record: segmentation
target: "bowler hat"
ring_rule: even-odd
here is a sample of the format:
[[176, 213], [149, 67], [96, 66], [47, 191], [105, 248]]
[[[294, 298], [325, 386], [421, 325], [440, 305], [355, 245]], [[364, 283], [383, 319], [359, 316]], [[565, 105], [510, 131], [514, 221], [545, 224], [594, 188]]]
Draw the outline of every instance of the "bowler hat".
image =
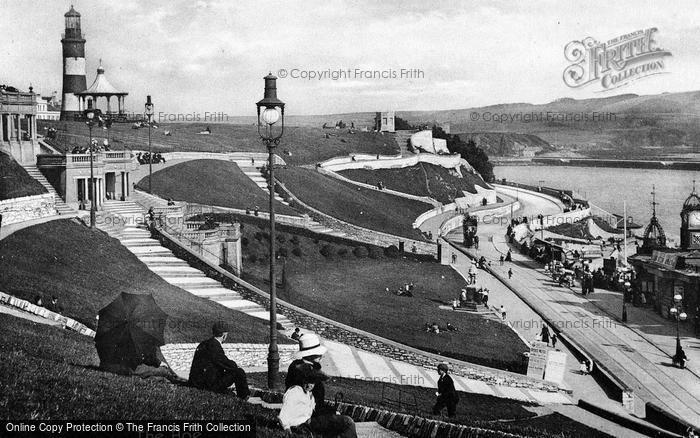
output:
[[321, 345], [320, 340], [318, 336], [312, 333], [308, 333], [303, 336], [299, 339], [299, 347], [300, 349], [296, 356], [301, 358], [311, 356], [322, 355], [327, 352], [327, 348]]
[[223, 321], [218, 321], [213, 325], [212, 330], [214, 336], [220, 336], [225, 332], [229, 332], [229, 327], [227, 323]]

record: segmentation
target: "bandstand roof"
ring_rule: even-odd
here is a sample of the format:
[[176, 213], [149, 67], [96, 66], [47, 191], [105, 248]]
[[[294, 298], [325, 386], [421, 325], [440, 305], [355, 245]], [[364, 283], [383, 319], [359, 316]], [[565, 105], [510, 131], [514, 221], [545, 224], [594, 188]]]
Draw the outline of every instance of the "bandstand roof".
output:
[[76, 94], [83, 95], [99, 96], [122, 95], [128, 95], [127, 92], [118, 91], [107, 79], [104, 73], [104, 69], [100, 62], [100, 65], [97, 70], [97, 75], [92, 85], [85, 90]]

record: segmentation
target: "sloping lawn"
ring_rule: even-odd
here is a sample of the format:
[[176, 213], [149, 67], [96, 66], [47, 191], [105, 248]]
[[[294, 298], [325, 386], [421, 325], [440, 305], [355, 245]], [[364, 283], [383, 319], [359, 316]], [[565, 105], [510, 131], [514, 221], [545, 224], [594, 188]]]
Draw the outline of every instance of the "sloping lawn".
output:
[[23, 167], [10, 156], [4, 152], [0, 152], [0, 200], [44, 194], [48, 191], [37, 181], [30, 176]]
[[379, 169], [375, 170], [361, 169], [350, 169], [337, 172], [347, 178], [360, 182], [376, 185], [381, 181], [386, 188], [418, 196], [428, 196], [444, 204], [452, 203], [455, 198], [464, 196], [462, 192], [476, 193], [475, 185], [485, 188], [489, 188], [480, 176], [469, 173], [466, 169], [462, 168], [463, 178], [452, 174], [446, 168], [428, 163], [420, 163], [416, 165], [398, 169]]
[[[284, 135], [276, 152], [290, 165], [311, 164], [338, 156], [346, 156], [352, 153], [359, 153], [391, 155], [398, 153], [399, 149], [393, 137], [369, 132], [358, 132], [351, 134], [344, 130], [326, 130], [318, 128], [290, 126], [286, 126]], [[260, 139], [254, 122], [247, 125], [223, 123], [160, 123], [158, 129], [152, 129], [152, 148], [154, 152], [196, 151], [201, 152], [267, 152]], [[131, 149], [148, 149], [148, 128], [132, 129], [131, 123], [115, 123], [111, 129], [112, 149], [121, 149], [125, 146]], [[42, 121], [41, 126], [54, 126], [59, 130], [57, 140], [53, 143], [70, 150], [77, 144], [85, 144], [88, 140], [88, 133], [83, 123], [77, 122], [64, 122]], [[98, 139], [107, 138], [107, 130], [96, 129], [93, 133]], [[208, 126], [211, 131], [211, 135], [197, 135]], [[165, 136], [164, 131], [170, 131], [171, 136]], [[332, 134], [326, 139], [326, 133]]]
[[413, 228], [412, 224], [416, 217], [432, 208], [430, 204], [374, 190], [359, 187], [353, 184], [335, 179], [321, 174], [312, 169], [296, 167], [288, 167], [278, 171], [275, 176], [297, 197], [303, 202], [320, 211], [343, 221], [362, 227], [395, 235], [418, 240], [424, 240], [419, 230]]
[[[161, 170], [154, 173], [152, 185], [154, 194], [166, 198], [170, 198], [174, 200], [240, 209], [248, 208], [252, 210], [257, 206], [260, 211], [269, 211], [269, 195], [248, 178], [235, 163], [218, 160], [195, 160], [178, 164]], [[276, 201], [275, 213], [298, 216], [298, 212], [288, 206]], [[136, 186], [147, 192], [149, 176], [145, 176]]]
[[110, 420], [114, 419], [151, 420], [177, 419], [183, 420], [248, 419], [258, 422], [257, 437], [285, 437], [283, 430], [264, 426], [274, 424], [277, 412], [239, 401], [234, 395], [222, 395], [169, 383], [165, 379], [126, 377], [97, 370], [99, 362], [92, 339], [66, 330], [37, 324], [11, 316], [0, 317], [0, 349], [3, 359], [0, 363], [0, 418], [10, 419], [73, 420]]
[[[187, 342], [198, 342], [211, 336], [211, 325], [221, 318], [234, 326], [231, 342], [267, 343], [269, 330], [264, 321], [224, 307], [214, 302], [197, 297], [166, 282], [150, 270], [116, 240], [99, 231], [93, 231], [71, 220], [58, 220], [23, 229], [0, 241], [0, 290], [23, 299], [34, 301], [35, 295], [41, 295], [46, 303], [53, 295], [57, 296], [64, 315], [76, 319], [95, 330], [97, 312], [122, 292], [152, 294], [159, 305], [169, 316], [165, 332], [166, 343]], [[293, 342], [285, 337], [280, 334], [280, 342]]]
[[[466, 281], [449, 266], [406, 258], [391, 258], [376, 248], [358, 257], [356, 251], [361, 245], [352, 246], [283, 232], [278, 232], [277, 252], [282, 256], [278, 264], [278, 296], [284, 300], [337, 321], [420, 349], [479, 364], [524, 373], [523, 355], [528, 349], [513, 331], [490, 314], [485, 317], [473, 314], [440, 309], [439, 305], [446, 305], [456, 298]], [[246, 222], [243, 227], [243, 278], [264, 290], [269, 290], [269, 254], [267, 229]], [[439, 334], [427, 333], [424, 328], [425, 324], [434, 322], [445, 328], [448, 322], [457, 328], [457, 332], [443, 331]], [[414, 297], [401, 297], [384, 290], [395, 291], [407, 282], [414, 282]]]

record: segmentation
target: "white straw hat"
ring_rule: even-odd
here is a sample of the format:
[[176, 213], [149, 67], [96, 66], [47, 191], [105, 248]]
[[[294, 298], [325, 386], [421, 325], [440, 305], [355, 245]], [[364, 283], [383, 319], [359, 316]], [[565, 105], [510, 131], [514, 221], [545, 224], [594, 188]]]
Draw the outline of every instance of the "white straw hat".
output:
[[300, 358], [317, 355], [322, 355], [327, 352], [327, 348], [321, 345], [320, 340], [318, 336], [312, 333], [305, 333], [299, 340], [299, 346], [300, 350], [295, 355]]

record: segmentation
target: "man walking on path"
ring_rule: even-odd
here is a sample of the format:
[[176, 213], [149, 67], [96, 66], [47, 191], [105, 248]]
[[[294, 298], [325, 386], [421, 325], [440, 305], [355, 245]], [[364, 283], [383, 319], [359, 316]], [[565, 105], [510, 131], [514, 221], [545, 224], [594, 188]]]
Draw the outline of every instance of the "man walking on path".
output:
[[512, 279], [513, 273], [512, 269], [509, 269], [508, 274], [508, 278], [511, 279]]
[[503, 322], [504, 321], [506, 320], [506, 310], [504, 306], [505, 305], [501, 305], [499, 310], [501, 314]]
[[456, 407], [459, 401], [459, 397], [455, 389], [453, 380], [448, 373], [449, 370], [447, 364], [442, 363], [438, 365], [437, 369], [439, 376], [437, 392], [437, 401], [433, 408], [433, 414], [438, 415], [446, 406], [448, 413], [448, 417], [454, 417], [456, 413]]

